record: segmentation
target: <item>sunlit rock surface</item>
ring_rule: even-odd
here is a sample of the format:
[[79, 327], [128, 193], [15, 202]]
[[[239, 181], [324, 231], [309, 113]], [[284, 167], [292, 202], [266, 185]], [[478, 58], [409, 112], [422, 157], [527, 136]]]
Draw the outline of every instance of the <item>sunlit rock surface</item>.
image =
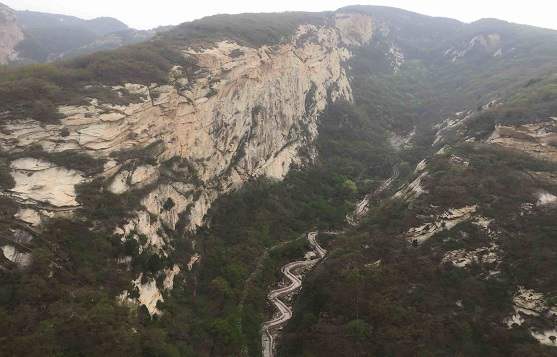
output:
[[15, 186], [11, 191], [16, 197], [34, 202], [38, 202], [47, 203], [55, 207], [77, 206], [75, 186], [84, 181], [84, 177], [80, 172], [60, 167], [46, 161], [32, 158], [23, 158], [15, 160], [11, 163], [12, 175], [15, 181]]

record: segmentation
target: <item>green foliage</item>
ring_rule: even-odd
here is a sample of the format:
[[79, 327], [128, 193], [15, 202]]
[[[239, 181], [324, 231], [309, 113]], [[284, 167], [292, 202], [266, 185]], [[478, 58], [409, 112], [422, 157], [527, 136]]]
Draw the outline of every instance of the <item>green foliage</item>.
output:
[[121, 162], [126, 162], [132, 160], [136, 160], [142, 163], [146, 163], [154, 165], [157, 163], [157, 158], [164, 150], [164, 144], [160, 141], [156, 141], [144, 147], [123, 150], [111, 153], [111, 156]]
[[15, 186], [15, 182], [12, 176], [11, 176], [9, 164], [8, 160], [5, 158], [0, 158], [0, 188], [4, 190], [10, 189], [14, 187]]
[[[393, 151], [387, 143], [385, 137], [385, 132], [363, 109], [363, 105], [353, 106], [343, 103], [339, 103], [330, 106], [326, 112], [321, 115], [320, 135], [319, 146], [320, 157], [324, 159], [323, 166], [326, 170], [338, 175], [359, 180], [377, 175], [388, 175], [392, 171], [391, 162], [395, 157]], [[357, 186], [359, 181], [355, 181]]]
[[532, 79], [525, 84], [522, 88], [518, 88], [505, 102], [503, 106], [490, 109], [479, 113], [473, 118], [467, 129], [469, 133], [480, 138], [484, 138], [491, 134], [496, 125], [519, 125], [546, 121], [557, 112], [557, 76], [553, 73], [543, 79]]
[[346, 330], [348, 335], [358, 341], [365, 340], [370, 337], [371, 328], [369, 324], [362, 320], [352, 320], [346, 324]]
[[103, 189], [103, 181], [98, 178], [88, 183], [84, 183], [76, 186], [77, 198], [78, 202], [83, 206], [81, 210], [83, 215], [93, 220], [102, 220], [106, 226], [113, 227], [126, 217], [132, 213], [134, 208], [138, 207], [141, 197], [136, 193], [125, 193], [117, 195]]
[[80, 57], [69, 62], [70, 68], [83, 71], [92, 79], [103, 84], [119, 84], [127, 82], [138, 83], [149, 85], [154, 82], [159, 83], [166, 83], [168, 80], [168, 72], [173, 65], [180, 65], [185, 64], [185, 59], [178, 51], [173, 49], [163, 42], [159, 41], [146, 42], [147, 43], [130, 46], [111, 51], [101, 52], [92, 55]]
[[[462, 144], [455, 148], [452, 153], [470, 160], [470, 167], [465, 167], [452, 163], [449, 159], [450, 153], [446, 156], [440, 155], [433, 158], [430, 162], [430, 176], [424, 181], [425, 187], [431, 194], [424, 197], [424, 205], [431, 204], [446, 207], [460, 207], [481, 202], [482, 208], [490, 216], [497, 212], [515, 212], [520, 209], [521, 204], [529, 201], [539, 189], [539, 185], [528, 176], [524, 171], [550, 172], [557, 169], [557, 164], [535, 159], [521, 152], [484, 144]], [[513, 186], [513, 190], [507, 189]]]
[[300, 24], [325, 24], [328, 20], [328, 13], [285, 12], [278, 14], [256, 14], [220, 15], [211, 16], [191, 22], [183, 24], [163, 35], [164, 38], [183, 45], [200, 45], [216, 41], [227, 40], [237, 42], [243, 45], [255, 47], [276, 44], [291, 37]]
[[0, 275], [2, 296], [0, 303], [1, 309], [8, 309], [12, 312], [4, 322], [11, 328], [2, 331], [6, 339], [0, 348], [3, 355], [51, 355], [104, 354], [108, 355], [139, 354], [138, 344], [140, 335], [130, 334], [130, 329], [137, 324], [128, 309], [117, 304], [114, 296], [132, 277], [116, 265], [114, 258], [119, 252], [119, 243], [103, 235], [92, 232], [90, 228], [79, 223], [63, 220], [53, 220], [45, 229], [34, 251], [32, 264], [28, 272], [2, 271]]
[[173, 202], [172, 198], [168, 197], [166, 201], [165, 201], [163, 205], [163, 209], [166, 211], [171, 210], [175, 205], [174, 200]]
[[3, 99], [0, 103], [0, 112], [6, 112], [4, 118], [21, 118], [30, 117], [39, 121], [49, 122], [60, 118], [56, 108], [60, 104], [81, 104], [87, 96], [93, 96], [110, 103], [120, 104], [126, 101], [133, 101], [135, 97], [121, 98], [105, 85], [115, 85], [129, 82], [149, 85], [154, 82], [161, 84], [168, 82], [168, 74], [172, 66], [177, 65], [187, 66], [186, 60], [178, 51], [170, 47], [165, 42], [157, 41], [153, 41], [127, 47], [112, 51], [100, 52], [67, 61], [41, 65], [32, 65], [14, 69], [0, 68], [0, 95]]
[[[285, 339], [281, 346], [280, 355], [316, 354], [393, 355], [419, 352], [425, 355], [497, 355], [511, 353], [519, 346], [528, 355], [550, 355], [548, 350], [529, 337], [527, 329], [510, 330], [492, 321], [501, 321], [512, 312], [512, 296], [517, 286], [528, 286], [543, 292], [551, 293], [557, 283], [553, 275], [545, 273], [557, 269], [554, 244], [555, 220], [557, 211], [553, 208], [537, 209], [531, 215], [521, 215], [521, 205], [532, 200], [542, 184], [524, 171], [556, 172], [554, 163], [536, 160], [519, 152], [481, 144], [465, 144], [428, 160], [428, 178], [424, 183], [428, 193], [409, 203], [390, 199], [370, 209], [369, 216], [359, 228], [338, 238], [330, 249], [329, 257], [310, 279], [306, 280], [304, 291], [295, 308], [294, 319], [285, 332]], [[471, 250], [491, 243], [492, 239], [474, 224], [462, 224], [435, 236], [419, 247], [410, 246], [401, 235], [408, 229], [419, 225], [416, 216], [426, 214], [434, 207], [459, 207], [478, 203], [479, 213], [495, 220], [503, 255], [496, 280], [485, 277], [491, 266], [473, 265], [465, 269], [441, 264], [443, 253], [457, 249]], [[449, 160], [453, 154], [471, 161], [469, 166], [458, 165]], [[299, 310], [320, 317], [308, 326]], [[462, 306], [454, 305], [459, 300]]]

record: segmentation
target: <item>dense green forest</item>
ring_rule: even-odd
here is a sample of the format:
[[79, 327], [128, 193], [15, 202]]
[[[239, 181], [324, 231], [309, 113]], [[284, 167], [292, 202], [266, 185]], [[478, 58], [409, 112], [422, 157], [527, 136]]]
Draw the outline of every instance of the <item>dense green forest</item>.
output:
[[[553, 301], [557, 282], [553, 273], [557, 260], [555, 241], [557, 209], [538, 207], [528, 214], [521, 213], [524, 202], [529, 202], [541, 186], [555, 193], [557, 184], [537, 180], [526, 172], [553, 173], [557, 170], [555, 163], [537, 160], [520, 152], [483, 144], [460, 144], [430, 159], [427, 167], [429, 173], [423, 189], [428, 193], [412, 202], [393, 199], [377, 202], [361, 225], [332, 241], [329, 257], [305, 283], [304, 292], [296, 304], [294, 318], [287, 328], [279, 355], [288, 356], [343, 355], [366, 356], [426, 355], [553, 356], [553, 348], [540, 345], [532, 338], [526, 327], [509, 329], [500, 322], [512, 313], [512, 295], [516, 286], [527, 286], [548, 294], [548, 301]], [[493, 240], [486, 232], [470, 222], [464, 222], [449, 230], [440, 232], [417, 248], [403, 238], [406, 231], [417, 224], [417, 217], [426, 215], [435, 207], [462, 207], [467, 205], [478, 205], [480, 214], [496, 222], [497, 238], [502, 254], [500, 265], [475, 263], [467, 270], [441, 262], [445, 253], [459, 249], [471, 250], [491, 244]], [[466, 167], [450, 159], [455, 156], [466, 159], [470, 164]], [[497, 275], [489, 275], [495, 269]]]

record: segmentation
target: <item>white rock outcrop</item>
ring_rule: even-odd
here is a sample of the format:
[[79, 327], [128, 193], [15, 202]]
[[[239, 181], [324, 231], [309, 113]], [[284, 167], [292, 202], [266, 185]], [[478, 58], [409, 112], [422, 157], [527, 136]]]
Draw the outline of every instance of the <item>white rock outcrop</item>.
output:
[[450, 251], [445, 254], [442, 259], [442, 263], [449, 263], [456, 267], [463, 268], [475, 264], [494, 264], [501, 261], [499, 254], [499, 247], [495, 244], [491, 244], [490, 246], [478, 248], [473, 250], [468, 250], [462, 249]]
[[[167, 268], [163, 270], [164, 278], [162, 283], [162, 287], [157, 286], [157, 281], [152, 278], [144, 278], [142, 273], [132, 282], [132, 286], [138, 291], [139, 297], [135, 299], [130, 298], [127, 290], [123, 291], [118, 297], [118, 300], [122, 303], [126, 303], [133, 306], [138, 305], [144, 305], [151, 316], [163, 314], [157, 306], [158, 302], [164, 302], [163, 293], [171, 291], [174, 286], [174, 281], [176, 277], [181, 271], [180, 267], [175, 263], [171, 268]], [[126, 258], [120, 264], [129, 264]]]
[[47, 161], [31, 158], [21, 158], [12, 162], [10, 166], [12, 171], [11, 173], [15, 181], [15, 187], [11, 189], [11, 193], [20, 199], [46, 203], [58, 207], [77, 206], [75, 186], [84, 181], [84, 177], [80, 172], [57, 166]]
[[405, 186], [400, 190], [394, 194], [394, 197], [405, 200], [412, 200], [428, 192], [422, 185], [422, 181], [427, 177], [428, 173], [427, 171], [423, 171], [411, 182]]
[[[553, 306], [549, 305], [544, 295], [539, 292], [519, 286], [513, 298], [513, 303], [514, 313], [510, 316], [504, 319], [503, 322], [508, 328], [512, 328], [525, 325], [528, 328], [530, 335], [540, 343], [548, 346], [557, 347], [557, 306]], [[544, 329], [539, 326], [546, 326]]]
[[524, 125], [510, 126], [497, 125], [494, 131], [487, 140], [488, 143], [493, 143], [504, 147], [522, 151], [539, 159], [556, 162], [557, 160], [557, 122], [553, 121], [534, 123]]
[[542, 191], [537, 194], [537, 199], [538, 197], [537, 204], [538, 206], [542, 206], [553, 205], [557, 203], [557, 196], [554, 195], [548, 192], [546, 192]]
[[181, 270], [179, 266], [176, 264], [171, 268], [169, 268], [164, 270], [165, 274], [165, 278], [163, 282], [163, 289], [166, 290], [172, 290], [174, 286], [174, 281], [175, 277], [179, 274]]
[[12, 245], [5, 245], [0, 248], [5, 258], [14, 263], [20, 268], [24, 268], [28, 266], [31, 262], [32, 257], [30, 253], [25, 253], [20, 251]]
[[477, 209], [476, 205], [466, 207], [449, 209], [441, 214], [436, 216], [432, 217], [433, 222], [426, 223], [420, 226], [410, 228], [405, 235], [405, 238], [409, 241], [413, 243], [419, 244], [424, 242], [436, 234], [443, 231], [452, 229], [456, 225], [469, 220], [472, 218]]
[[537, 340], [540, 343], [544, 345], [555, 347], [557, 347], [557, 328], [553, 328], [555, 329], [541, 330], [542, 331], [530, 329], [530, 332], [531, 336]]
[[190, 258], [190, 259], [187, 265], [189, 271], [191, 271], [193, 269], [194, 265], [200, 262], [201, 258], [201, 256], [197, 253]]
[[31, 225], [32, 226], [38, 226], [42, 223], [42, 219], [39, 213], [35, 210], [27, 208], [22, 208], [16, 213], [15, 218], [27, 223]]
[[160, 314], [160, 310], [157, 308], [157, 304], [159, 301], [163, 302], [164, 300], [162, 295], [158, 288], [155, 279], [148, 279], [148, 281], [142, 284], [142, 274], [134, 282], [136, 287], [139, 291], [139, 295], [138, 300], [139, 304], [144, 305], [147, 309], [151, 315]]
[[456, 62], [460, 59], [474, 53], [482, 53], [490, 55], [493, 57], [499, 57], [503, 56], [502, 39], [501, 35], [497, 33], [492, 33], [488, 34], [481, 34], [473, 37], [468, 43], [464, 43], [459, 47], [454, 47], [445, 51], [445, 56], [450, 57], [452, 62]]

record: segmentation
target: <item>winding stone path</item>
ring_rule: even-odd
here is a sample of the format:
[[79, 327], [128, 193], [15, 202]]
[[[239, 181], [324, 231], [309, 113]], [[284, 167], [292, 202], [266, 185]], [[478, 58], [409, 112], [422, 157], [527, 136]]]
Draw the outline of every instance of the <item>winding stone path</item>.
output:
[[[321, 260], [322, 260], [328, 252], [320, 246], [316, 239], [318, 232], [309, 232], [307, 238], [313, 251], [318, 258], [291, 262], [283, 266], [281, 271], [285, 277], [289, 280], [290, 284], [284, 287], [271, 291], [266, 298], [274, 305], [278, 312], [274, 318], [263, 323], [262, 328], [262, 347], [263, 357], [273, 357], [276, 347], [275, 340], [279, 332], [292, 317], [292, 307], [286, 304], [282, 299], [300, 288], [302, 284], [301, 276], [294, 274], [293, 271], [303, 268], [312, 268]], [[369, 204], [371, 200], [388, 189], [399, 176], [398, 166], [394, 166], [392, 176], [386, 180], [375, 190], [366, 195], [357, 205], [354, 211], [350, 214], [346, 216], [347, 223], [352, 226], [356, 226], [369, 210]], [[335, 234], [340, 232], [328, 232], [328, 234]]]
[[322, 260], [328, 252], [320, 246], [316, 239], [318, 232], [311, 232], [307, 234], [307, 238], [311, 246], [312, 250], [316, 255], [316, 258], [302, 261], [296, 261], [288, 263], [281, 268], [281, 272], [289, 282], [288, 285], [272, 291], [267, 296], [269, 301], [274, 305], [279, 313], [272, 319], [263, 323], [262, 330], [262, 349], [264, 357], [270, 357], [274, 356], [275, 344], [275, 339], [278, 332], [292, 316], [292, 308], [283, 301], [281, 299], [296, 291], [301, 287], [302, 283], [301, 277], [292, 272], [302, 268], [312, 268], [321, 260]]

